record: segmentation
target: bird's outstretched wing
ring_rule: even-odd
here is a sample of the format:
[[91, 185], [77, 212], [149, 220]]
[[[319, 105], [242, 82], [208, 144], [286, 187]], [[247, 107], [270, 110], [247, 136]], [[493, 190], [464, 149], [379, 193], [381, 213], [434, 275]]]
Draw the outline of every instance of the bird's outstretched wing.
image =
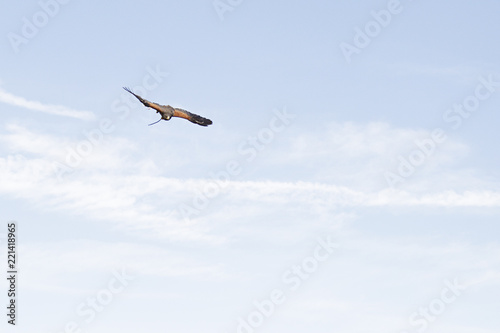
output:
[[192, 113], [186, 110], [178, 108], [174, 108], [174, 112], [173, 117], [178, 117], [186, 119], [193, 123], [203, 126], [207, 126], [212, 124], [211, 120]]
[[129, 88], [125, 87], [123, 87], [123, 89], [135, 96], [144, 106], [152, 108], [158, 111], [159, 112], [163, 111], [162, 110], [161, 106], [159, 104], [151, 102], [132, 92]]

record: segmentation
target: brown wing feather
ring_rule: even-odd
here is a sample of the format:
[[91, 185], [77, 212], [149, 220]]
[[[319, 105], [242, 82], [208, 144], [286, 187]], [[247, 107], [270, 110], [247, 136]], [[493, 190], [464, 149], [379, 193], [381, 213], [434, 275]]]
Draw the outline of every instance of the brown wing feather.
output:
[[123, 89], [135, 96], [144, 106], [152, 108], [158, 111], [158, 112], [162, 111], [162, 109], [160, 105], [156, 103], [152, 102], [151, 102], [132, 92], [129, 88], [125, 87], [123, 87]]
[[175, 108], [174, 111], [173, 117], [178, 117], [183, 118], [189, 120], [191, 119], [189, 112], [181, 109]]
[[207, 126], [212, 124], [211, 120], [192, 113], [186, 110], [178, 108], [175, 108], [174, 111], [173, 117], [178, 117], [186, 119], [193, 123], [203, 126]]

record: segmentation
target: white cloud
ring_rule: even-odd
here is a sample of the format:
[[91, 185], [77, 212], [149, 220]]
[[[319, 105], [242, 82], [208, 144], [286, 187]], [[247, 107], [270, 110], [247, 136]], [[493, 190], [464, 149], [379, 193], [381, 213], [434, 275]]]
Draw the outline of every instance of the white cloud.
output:
[[[326, 125], [323, 131], [295, 133], [290, 140], [287, 153], [271, 154], [265, 157], [282, 168], [296, 172], [304, 179], [316, 182], [333, 183], [363, 190], [371, 191], [385, 188], [389, 186], [384, 176], [387, 171], [396, 173], [399, 165], [399, 156], [408, 159], [408, 155], [412, 152], [419, 149], [415, 142], [431, 138], [431, 131], [421, 129], [395, 128], [386, 123], [380, 123], [359, 124], [348, 122], [346, 123], [333, 123]], [[449, 137], [445, 142], [437, 144], [432, 154], [427, 157], [422, 165], [418, 166], [413, 175], [405, 179], [404, 188], [413, 188], [427, 179], [432, 179], [430, 188], [436, 191], [442, 182], [435, 182], [436, 178], [448, 177], [463, 170], [456, 170], [457, 163], [466, 156], [469, 150], [466, 145]], [[462, 183], [472, 180], [461, 177]]]
[[49, 114], [62, 116], [75, 118], [83, 120], [90, 120], [95, 119], [95, 115], [89, 111], [82, 111], [76, 110], [60, 105], [43, 104], [43, 103], [36, 101], [31, 101], [19, 96], [10, 93], [0, 88], [0, 102], [6, 103], [11, 105], [28, 109], [34, 111], [38, 111], [43, 112]]
[[441, 297], [441, 291], [446, 285], [445, 281], [455, 282], [464, 287], [462, 294], [446, 310], [445, 314], [438, 316], [436, 322], [429, 323], [429, 328], [436, 329], [444, 325], [442, 332], [454, 332], [453, 328], [461, 332], [471, 332], [464, 314], [468, 313], [481, 312], [491, 299], [489, 292], [496, 290], [500, 283], [498, 279], [493, 284], [491, 279], [493, 267], [498, 267], [500, 248], [495, 245], [457, 243], [434, 239], [430, 239], [426, 236], [416, 237], [394, 238], [380, 235], [376, 238], [353, 233], [340, 240], [340, 245], [336, 253], [305, 281], [304, 292], [289, 293], [287, 303], [280, 308], [270, 324], [284, 327], [290, 324], [297, 328], [332, 327], [348, 332], [412, 332], [417, 329], [408, 321], [411, 314], [424, 306], [428, 306], [432, 300]]
[[210, 263], [201, 263], [199, 258], [173, 250], [168, 250], [160, 246], [119, 242], [109, 242], [86, 240], [74, 240], [70, 241], [45, 243], [31, 243], [22, 247], [23, 255], [23, 270], [26, 277], [25, 283], [38, 288], [52, 288], [64, 283], [64, 277], [91, 273], [95, 276], [104, 273], [109, 273], [112, 269], [119, 270], [123, 269], [131, 275], [166, 277], [187, 277], [194, 280], [224, 279], [225, 274], [222, 266]]
[[19, 161], [13, 156], [0, 159], [1, 192], [31, 201], [46, 209], [61, 210], [73, 215], [83, 215], [95, 219], [107, 221], [129, 230], [142, 230], [147, 229], [157, 237], [206, 240], [216, 241], [206, 224], [218, 210], [224, 212], [215, 225], [230, 223], [236, 218], [242, 218], [242, 211], [249, 212], [244, 218], [259, 214], [269, 213], [282, 210], [303, 214], [324, 209], [339, 213], [341, 208], [372, 207], [500, 207], [500, 193], [488, 191], [471, 191], [460, 193], [451, 191], [419, 195], [399, 190], [385, 190], [368, 193], [334, 185], [305, 182], [288, 183], [278, 182], [251, 182], [231, 181], [221, 192], [220, 196], [210, 200], [209, 207], [201, 210], [199, 215], [190, 223], [186, 223], [177, 209], [183, 203], [191, 205], [196, 193], [201, 192], [206, 185], [212, 184], [210, 180], [181, 180], [160, 176], [115, 174], [111, 173], [89, 175], [84, 173], [80, 175], [69, 176], [65, 181], [61, 182], [53, 175], [47, 178], [32, 172], [40, 164], [43, 169], [50, 168], [45, 161], [28, 159]]
[[[71, 139], [67, 137], [58, 136], [36, 132], [30, 130], [22, 126], [15, 124], [6, 124], [6, 134], [0, 135], [0, 141], [5, 144], [6, 150], [13, 153], [11, 157], [15, 156], [20, 161], [24, 159], [24, 163], [27, 163], [25, 156], [33, 155], [37, 158], [29, 161], [45, 161], [46, 165], [42, 166], [43, 163], [38, 163], [39, 173], [53, 173], [51, 164], [55, 162], [71, 166], [75, 171], [82, 170], [106, 171], [126, 168], [126, 154], [136, 152], [137, 148], [135, 143], [119, 137], [104, 136], [95, 143], [91, 143], [87, 138], [82, 136], [80, 140]], [[78, 152], [79, 148], [84, 142], [86, 147], [90, 147], [90, 151], [82, 154]], [[147, 163], [143, 160], [144, 168], [147, 168]], [[76, 160], [78, 165], [72, 167]], [[31, 167], [36, 167], [31, 162]]]
[[[33, 132], [23, 127], [7, 125], [8, 133], [0, 137], [1, 141], [10, 153], [0, 159], [0, 193], [28, 200], [43, 209], [63, 211], [71, 215], [79, 215], [102, 221], [106, 221], [126, 231], [152, 235], [162, 238], [220, 242], [237, 233], [247, 232], [243, 226], [227, 229], [236, 220], [244, 221], [260, 216], [270, 216], [278, 211], [288, 212], [293, 222], [300, 216], [302, 220], [295, 222], [298, 230], [314, 216], [314, 224], [325, 224], [343, 214], [343, 209], [374, 207], [430, 208], [435, 207], [500, 207], [500, 192], [494, 189], [476, 188], [472, 190], [439, 189], [414, 192], [402, 189], [364, 189], [345, 182], [341, 184], [317, 181], [245, 181], [233, 179], [220, 188], [218, 195], [207, 201], [206, 207], [196, 204], [197, 197], [209, 187], [218, 186], [212, 179], [180, 179], [168, 176], [150, 159], [132, 158], [138, 149], [128, 140], [117, 137], [109, 138], [99, 146], [76, 168], [76, 172], [59, 179], [54, 167], [54, 161], [64, 161], [68, 147], [74, 147], [79, 143], [69, 139]], [[375, 124], [364, 126], [347, 124], [342, 126], [336, 125], [325, 134], [317, 134], [326, 140], [318, 140], [311, 134], [305, 135], [294, 141], [291, 158], [287, 152], [277, 159], [290, 159], [295, 163], [309, 158], [317, 163], [315, 170], [320, 173], [332, 172], [330, 164], [323, 164], [334, 151], [339, 153], [334, 159], [345, 158], [354, 162], [359, 161], [383, 159], [392, 154], [395, 148], [390, 148], [391, 142], [398, 147], [405, 144], [397, 143], [416, 136], [417, 132], [390, 129], [387, 125]], [[187, 223], [178, 207], [184, 204], [196, 209], [198, 213]], [[358, 162], [355, 173], [372, 173], [370, 163]], [[252, 232], [264, 234], [265, 226], [254, 225]], [[345, 169], [344, 173], [337, 174], [334, 178], [351, 177], [349, 170]], [[307, 145], [317, 143], [308, 150]], [[299, 146], [305, 141], [306, 147]]]
[[[139, 145], [121, 137], [109, 137], [71, 174], [59, 180], [50, 165], [55, 160], [64, 159], [67, 147], [75, 147], [79, 142], [69, 138], [37, 133], [21, 126], [6, 125], [7, 132], [0, 139], [5, 155], [0, 157], [0, 194], [34, 203], [37, 210], [54, 210], [68, 217], [83, 216], [89, 223], [85, 228], [114, 233], [112, 241], [76, 240], [49, 243], [23, 242], [25, 287], [61, 297], [72, 297], [82, 301], [116, 268], [124, 267], [137, 274], [139, 289], [131, 286], [122, 302], [136, 303], [138, 299], [149, 299], [155, 316], [164, 300], [179, 299], [185, 307], [211, 293], [202, 280], [236, 290], [239, 294], [226, 293], [221, 307], [237, 313], [227, 320], [247, 315], [257, 292], [269, 291], [269, 276], [280, 278], [287, 263], [296, 264], [304, 258], [299, 252], [311, 238], [324, 233], [340, 234], [340, 250], [326, 262], [304, 286], [303, 291], [288, 295], [289, 299], [265, 327], [301, 327], [337, 325], [347, 331], [368, 331], [372, 328], [402, 330], [409, 328], [407, 317], [438, 294], [444, 278], [461, 277], [471, 286], [466, 296], [498, 289], [498, 247], [443, 241], [422, 236], [371, 237], [359, 233], [352, 221], [369, 208], [415, 212], [438, 207], [454, 208], [477, 207], [483, 210], [500, 207], [500, 191], [476, 186], [463, 190], [420, 190], [364, 188], [352, 183], [339, 184], [325, 181], [293, 181], [231, 180], [191, 221], [184, 221], [177, 208], [182, 204], [192, 204], [194, 197], [213, 182], [209, 177], [201, 179], [184, 179], [173, 177], [175, 170], [159, 167], [154, 159], [137, 155]], [[391, 137], [411, 139], [423, 133], [391, 129], [385, 125], [351, 125], [338, 125], [338, 131], [316, 134], [328, 138], [310, 150], [295, 147], [290, 151], [300, 155], [309, 154], [312, 161], [327, 161], [331, 142], [341, 158], [349, 160], [380, 159], [392, 155]], [[484, 304], [484, 299], [469, 301], [465, 297], [455, 304], [459, 314]], [[276, 160], [288, 160], [299, 165], [303, 157], [289, 156], [286, 149]], [[470, 332], [462, 323], [442, 331]], [[326, 173], [332, 165], [317, 163], [315, 170]], [[462, 151], [460, 147], [447, 153], [451, 159]], [[307, 142], [314, 143], [314, 134], [303, 134]], [[162, 289], [166, 279], [174, 284], [174, 288]], [[116, 240], [132, 236], [135, 243]], [[358, 172], [363, 173], [363, 163], [358, 163]], [[251, 283], [252, 291], [241, 287]], [[450, 323], [444, 317], [439, 319], [445, 325]], [[278, 281], [277, 288], [288, 287]], [[183, 301], [187, 293], [192, 299]], [[255, 247], [255, 242], [267, 248]], [[367, 320], [359, 323], [360, 316]]]

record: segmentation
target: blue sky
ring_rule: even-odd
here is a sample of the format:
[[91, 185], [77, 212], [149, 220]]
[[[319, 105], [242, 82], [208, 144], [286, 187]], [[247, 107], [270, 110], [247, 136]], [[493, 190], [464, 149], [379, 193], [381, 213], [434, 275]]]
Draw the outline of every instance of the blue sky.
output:
[[[0, 195], [4, 238], [8, 220], [18, 222], [19, 284], [17, 328], [2, 322], [8, 331], [29, 332], [164, 332], [415, 332], [492, 333], [498, 331], [500, 252], [498, 217], [500, 205], [499, 158], [497, 153], [500, 85], [498, 1], [397, 1], [333, 2], [220, 0], [115, 2], [45, 0], [6, 4], [0, 14], [2, 61], [0, 65]], [[213, 125], [204, 128], [178, 118], [147, 127], [159, 118], [121, 88], [126, 85], [147, 99], [185, 109], [213, 120]]]

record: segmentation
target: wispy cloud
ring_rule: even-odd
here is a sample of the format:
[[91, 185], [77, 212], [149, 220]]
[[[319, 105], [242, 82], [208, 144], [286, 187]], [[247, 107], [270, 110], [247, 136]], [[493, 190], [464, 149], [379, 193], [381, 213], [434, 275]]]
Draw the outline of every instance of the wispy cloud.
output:
[[[113, 138], [95, 148], [93, 155], [72, 174], [61, 181], [58, 177], [53, 163], [67, 154], [67, 147], [77, 145], [72, 139], [37, 133], [25, 128], [7, 125], [8, 134], [0, 136], [0, 140], [10, 153], [0, 158], [1, 193], [28, 200], [46, 209], [63, 211], [72, 215], [80, 215], [111, 223], [124, 231], [152, 235], [160, 238], [220, 242], [240, 233], [246, 232], [244, 224], [256, 216], [269, 216], [279, 211], [302, 217], [295, 222], [298, 231], [304, 226], [303, 220], [310, 224], [311, 215], [318, 224], [330, 221], [344, 210], [372, 207], [399, 207], [409, 209], [417, 207], [432, 209], [436, 207], [500, 207], [500, 193], [497, 188], [475, 186], [468, 189], [457, 189], [453, 187], [415, 191], [386, 188], [369, 190], [346, 184], [316, 181], [264, 181], [231, 179], [221, 186], [209, 177], [194, 179], [181, 179], [164, 174], [154, 160], [140, 157], [130, 158], [137, 151], [133, 144], [121, 138]], [[187, 223], [180, 208], [183, 204], [202, 211]], [[199, 195], [214, 185], [220, 186], [220, 194], [215, 198], [206, 200]], [[253, 224], [252, 232], [264, 234], [263, 230], [269, 231], [269, 227]], [[360, 149], [356, 146], [346, 148], [346, 154], [353, 154]], [[331, 166], [319, 163], [316, 172], [322, 172]], [[376, 146], [364, 155], [381, 154]], [[235, 220], [241, 221], [242, 225], [234, 226]], [[369, 170], [371, 166], [367, 164], [365, 169]], [[229, 231], [228, 224], [233, 226]]]
[[[237, 220], [244, 224], [256, 216], [272, 216], [277, 210], [304, 217], [325, 213], [331, 216], [347, 208], [380, 207], [422, 208], [445, 207], [500, 207], [500, 192], [478, 190], [465, 192], [447, 191], [420, 195], [402, 190], [388, 189], [375, 192], [364, 192], [340, 186], [306, 182], [293, 183], [256, 181], [229, 181], [219, 197], [208, 203], [200, 216], [187, 223], [177, 209], [183, 204], [191, 204], [200, 200], [197, 195], [212, 181], [208, 179], [181, 180], [160, 175], [103, 173], [92, 175], [86, 173], [76, 174], [61, 182], [53, 175], [33, 172], [37, 170], [50, 170], [49, 162], [38, 159], [20, 159], [15, 156], [0, 157], [0, 169], [2, 184], [0, 193], [22, 198], [32, 202], [43, 209], [62, 211], [72, 215], [80, 215], [109, 223], [125, 231], [167, 239], [219, 242], [245, 232], [244, 225], [234, 226], [231, 231], [225, 227]], [[269, 232], [269, 226], [252, 224], [252, 233]], [[294, 220], [296, 229], [301, 229], [304, 223], [311, 224], [310, 218]]]
[[[43, 243], [35, 243], [26, 246], [26, 268], [41, 273], [55, 284], [65, 283], [56, 277], [66, 274], [80, 274], [94, 270], [95, 271], [107, 272], [112, 268], [126, 267], [131, 272], [138, 272], [142, 275], [147, 275], [169, 277], [187, 276], [198, 279], [223, 278], [225, 274], [223, 269], [220, 265], [197, 261], [195, 256], [164, 248], [160, 246], [118, 242], [107, 242], [88, 240], [73, 240], [69, 241], [49, 244]], [[36, 285], [40, 276], [33, 274], [33, 278], [30, 282]], [[62, 253], [58, 258], [54, 253]]]
[[[322, 266], [302, 291], [290, 297], [290, 302], [277, 312], [270, 325], [292, 325], [306, 329], [312, 325], [341, 328], [345, 331], [401, 331], [411, 327], [407, 317], [440, 295], [443, 279], [459, 278], [473, 292], [477, 291], [489, 297], [471, 302], [462, 297], [445, 314], [465, 318], [464, 312], [482, 310], [494, 291], [498, 289], [499, 246], [457, 242], [444, 237], [431, 237], [426, 233], [394, 236], [384, 223], [374, 220], [382, 231], [375, 237], [369, 232], [359, 232], [359, 225], [341, 221], [372, 211], [453, 211], [471, 207], [481, 211], [496, 210], [500, 205], [500, 189], [496, 187], [472, 186], [466, 181], [469, 190], [458, 190], [453, 182], [437, 189], [426, 188], [421, 191], [357, 186], [354, 182], [339, 182], [319, 179], [303, 181], [263, 181], [245, 176], [228, 180], [220, 190], [220, 195], [210, 200], [200, 214], [187, 222], [175, 211], [182, 203], [198, 207], [193, 200], [214, 182], [210, 175], [196, 179], [181, 179], [175, 171], [192, 161], [167, 166], [148, 154], [138, 154], [141, 143], [115, 136], [104, 139], [70, 177], [59, 180], [51, 163], [66, 157], [68, 147], [79, 146], [77, 138], [37, 132], [23, 126], [6, 124], [6, 134], [0, 135], [0, 161], [0, 194], [32, 203], [40, 211], [55, 211], [69, 217], [80, 216], [86, 219], [85, 230], [93, 228], [113, 232], [113, 240], [73, 239], [55, 242], [50, 239], [24, 245], [26, 271], [30, 277], [26, 281], [27, 288], [64, 298], [75, 295], [82, 300], [94, 295], [99, 279], [113, 268], [124, 267], [141, 282], [140, 293], [131, 286], [128, 302], [147, 299], [155, 310], [178, 299], [206, 308], [203, 299], [210, 299], [214, 284], [238, 290], [238, 294], [228, 293], [221, 302], [235, 318], [250, 313], [249, 304], [269, 288], [269, 280], [282, 277], [284, 263], [300, 264], [302, 247], [311, 235], [338, 232], [342, 251]], [[425, 134], [418, 131], [402, 130], [376, 124], [371, 126], [341, 125], [317, 134], [304, 135], [273, 151], [276, 160], [299, 166], [306, 156], [314, 165], [312, 171], [325, 173], [337, 170], [340, 177], [349, 173], [348, 169], [335, 169], [333, 164], [317, 163], [335, 154], [335, 160], [375, 161], [390, 156], [406, 142]], [[461, 155], [466, 147], [459, 146], [446, 152], [451, 160]], [[374, 164], [357, 162], [357, 173], [370, 172]], [[257, 242], [264, 247], [268, 244], [285, 251], [268, 251], [245, 244]], [[470, 333], [474, 331], [452, 327], [441, 331]], [[436, 226], [455, 232], [452, 222]], [[461, 323], [441, 317], [439, 322]], [[240, 287], [246, 283], [253, 286], [252, 290]], [[288, 288], [281, 281], [275, 288]], [[359, 324], [359, 316], [369, 319]], [[174, 288], [164, 289], [165, 281]], [[435, 169], [445, 169], [439, 162]], [[398, 223], [413, 223], [402, 219]]]
[[[283, 313], [283, 321], [291, 322], [298, 327], [316, 325], [323, 327], [341, 324], [340, 329], [347, 332], [373, 331], [378, 332], [416, 332], [415, 322], [409, 321], [409, 316], [420, 308], [431, 304], [432, 300], [440, 296], [444, 280], [456, 281], [467, 289], [462, 294], [473, 295], [473, 299], [460, 298], [446, 310], [446, 316], [440, 317], [431, 326], [441, 326], [439, 332], [476, 332], [465, 328], [462, 319], [466, 313], [484, 312], [483, 306], [490, 303], [492, 298], [490, 293], [498, 287], [499, 279], [493, 280], [498, 274], [498, 256], [500, 249], [498, 245], [449, 242], [443, 239], [431, 239], [427, 236], [398, 238], [379, 236], [375, 238], [360, 234], [351, 234], [349, 238], [341, 241], [341, 252], [332, 261], [333, 265], [325, 267], [324, 276], [329, 289], [313, 286], [302, 295], [298, 295]], [[358, 320], [360, 316], [367, 319], [362, 322]], [[477, 332], [494, 332], [487, 330], [477, 330]], [[386, 291], [394, 289], [395, 293], [390, 294]]]
[[82, 111], [76, 110], [60, 105], [44, 104], [40, 102], [36, 101], [31, 101], [19, 96], [10, 93], [0, 88], [0, 101], [11, 105], [25, 108], [34, 111], [44, 112], [45, 113], [55, 115], [75, 118], [83, 120], [90, 120], [95, 119], [95, 115], [89, 111]]
[[[384, 172], [397, 168], [399, 161], [397, 157], [401, 155], [405, 156], [417, 147], [415, 142], [424, 140], [431, 135], [431, 131], [420, 129], [395, 127], [383, 122], [375, 122], [364, 124], [350, 122], [340, 123], [332, 123], [323, 125], [324, 130], [316, 131], [302, 131], [293, 135], [289, 140], [286, 154], [271, 154], [268, 159], [283, 168], [291, 169], [303, 179], [315, 182], [332, 183], [359, 189], [370, 190], [381, 189], [388, 186], [384, 178]], [[457, 166], [468, 155], [469, 147], [455, 138], [450, 137], [445, 143], [441, 144], [434, 154], [428, 157], [425, 163], [416, 170], [413, 179], [409, 179], [405, 184], [406, 189], [419, 183], [426, 179], [432, 179], [431, 188], [436, 189], [439, 183], [435, 182], [435, 178], [441, 179], [457, 172]], [[461, 174], [460, 179], [464, 184], [467, 180]], [[459, 182], [455, 182], [453, 186], [457, 186]]]

